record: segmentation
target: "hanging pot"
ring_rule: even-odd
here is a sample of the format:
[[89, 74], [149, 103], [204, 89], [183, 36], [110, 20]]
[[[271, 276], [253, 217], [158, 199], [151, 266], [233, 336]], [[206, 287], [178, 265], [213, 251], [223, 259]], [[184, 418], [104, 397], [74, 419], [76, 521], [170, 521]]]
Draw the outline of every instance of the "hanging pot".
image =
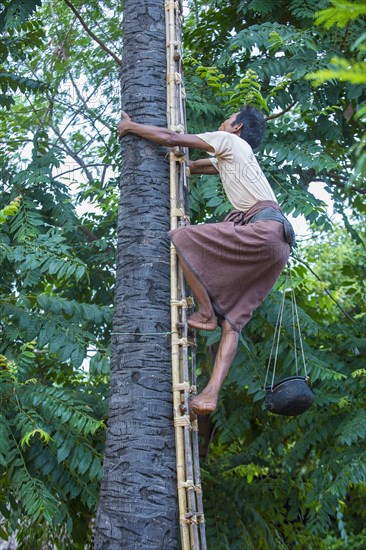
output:
[[266, 394], [265, 405], [268, 411], [275, 414], [290, 416], [296, 416], [305, 412], [312, 405], [314, 398], [314, 394], [308, 386], [307, 384], [308, 378], [303, 376], [292, 376], [283, 379], [274, 385], [265, 387]]
[[[308, 410], [314, 400], [314, 396], [307, 384], [308, 380], [304, 350], [294, 288], [292, 280], [291, 268], [289, 264], [285, 278], [280, 307], [278, 313], [266, 374], [264, 385], [264, 389], [266, 393], [265, 404], [267, 410], [275, 414], [290, 416], [296, 416], [301, 414]], [[296, 375], [285, 378], [275, 384], [275, 378], [283, 313], [284, 309], [286, 287], [288, 276], [290, 280], [290, 288], [292, 319], [294, 364]], [[297, 354], [298, 348], [299, 350], [305, 377], [299, 375], [299, 360]], [[272, 370], [271, 385], [266, 385], [271, 369]]]

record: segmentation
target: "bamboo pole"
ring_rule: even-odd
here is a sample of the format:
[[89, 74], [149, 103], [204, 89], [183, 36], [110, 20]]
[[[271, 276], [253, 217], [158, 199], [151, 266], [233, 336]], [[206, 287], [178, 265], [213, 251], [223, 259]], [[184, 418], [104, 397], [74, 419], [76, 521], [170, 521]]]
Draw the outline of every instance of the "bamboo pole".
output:
[[[206, 550], [205, 529], [200, 478], [198, 443], [197, 419], [191, 421], [189, 414], [189, 398], [193, 388], [190, 384], [190, 365], [195, 379], [195, 339], [190, 337], [187, 324], [187, 311], [189, 300], [186, 295], [184, 277], [173, 245], [171, 245], [170, 253], [171, 267], [171, 307], [173, 406], [176, 443], [176, 456], [178, 499], [182, 550]], [[185, 92], [182, 80], [182, 54], [181, 50], [182, 4], [180, 0], [167, 0], [165, 5], [166, 15], [167, 63], [167, 115], [169, 128], [179, 132], [185, 130]], [[171, 230], [185, 222], [185, 212], [188, 201], [188, 183], [186, 166], [183, 155], [188, 156], [188, 150], [171, 150], [170, 155]]]
[[[197, 520], [197, 511], [196, 496], [194, 478], [194, 456], [192, 452], [192, 434], [191, 425], [184, 427], [185, 454], [186, 466], [187, 493], [189, 508], [189, 513], [191, 516], [190, 531], [192, 548], [199, 550], [199, 534]], [[183, 380], [187, 382], [187, 386], [189, 387], [189, 367], [188, 346], [184, 346], [182, 349], [182, 374]], [[187, 316], [187, 306], [181, 309], [182, 321], [184, 328], [184, 332], [188, 342], [189, 340], [188, 335]], [[180, 269], [180, 280], [179, 280], [182, 298], [187, 303], [184, 278]], [[184, 390], [184, 407], [187, 412], [189, 409], [189, 391]]]
[[[175, 433], [176, 445], [176, 463], [179, 513], [180, 521], [181, 541], [183, 550], [190, 548], [190, 539], [188, 525], [185, 519], [184, 514], [187, 507], [186, 499], [185, 482], [185, 470], [184, 443], [183, 432], [177, 421], [181, 415], [180, 408], [181, 392], [177, 389], [180, 381], [179, 371], [180, 365], [180, 349], [176, 337], [177, 327], [179, 320], [177, 303], [178, 299], [177, 277], [178, 273], [177, 256], [173, 245], [171, 243], [170, 254], [171, 276], [171, 325], [172, 339], [171, 343], [172, 361], [173, 403]], [[167, 96], [168, 110], [167, 115], [169, 127], [172, 127], [174, 119], [175, 91], [175, 86], [172, 85], [172, 77], [175, 73], [174, 50], [174, 46], [172, 42], [172, 36], [174, 36], [174, 3], [170, 0], [165, 4], [166, 12], [167, 65]], [[176, 167], [172, 151], [170, 154], [170, 191], [171, 211], [173, 212], [177, 210]], [[171, 216], [171, 229], [176, 229], [178, 220], [176, 215]]]

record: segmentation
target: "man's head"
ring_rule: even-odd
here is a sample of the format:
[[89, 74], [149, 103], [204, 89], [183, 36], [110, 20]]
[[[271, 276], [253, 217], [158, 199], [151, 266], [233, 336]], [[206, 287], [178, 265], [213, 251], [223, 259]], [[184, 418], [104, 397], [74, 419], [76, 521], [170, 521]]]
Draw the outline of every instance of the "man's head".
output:
[[255, 108], [251, 106], [247, 106], [235, 113], [221, 124], [219, 130], [225, 131], [236, 134], [247, 142], [253, 149], [258, 147], [261, 143], [264, 136], [266, 123], [263, 115]]

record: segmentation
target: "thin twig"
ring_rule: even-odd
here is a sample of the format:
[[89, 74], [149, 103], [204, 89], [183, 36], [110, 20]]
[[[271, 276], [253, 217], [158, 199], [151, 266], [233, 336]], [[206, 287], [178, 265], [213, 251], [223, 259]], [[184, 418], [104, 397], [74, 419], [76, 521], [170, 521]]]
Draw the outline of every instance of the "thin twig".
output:
[[296, 105], [296, 101], [292, 103], [286, 108], [282, 111], [278, 113], [273, 114], [266, 117], [266, 121], [272, 120], [280, 117], [289, 111]]
[[[78, 109], [74, 111], [69, 121], [68, 122], [64, 127], [61, 133], [61, 135], [63, 135], [78, 115], [83, 113], [84, 107], [82, 104]], [[91, 97], [92, 97], [99, 86], [99, 84], [96, 84], [95, 89], [92, 90], [92, 91], [86, 99], [85, 102], [88, 102]], [[55, 97], [51, 98], [57, 102], [61, 105], [67, 106], [68, 108], [69, 104]], [[70, 105], [71, 108], [74, 108], [74, 105]]]
[[107, 173], [108, 168], [112, 165], [104, 164], [101, 177], [100, 180], [100, 187], [103, 188], [105, 180]]
[[50, 126], [58, 138], [58, 139], [62, 144], [64, 148], [70, 156], [72, 158], [76, 161], [83, 170], [89, 182], [92, 182], [96, 179], [92, 175], [90, 171], [88, 170], [88, 166], [78, 154], [73, 151], [69, 146], [65, 139], [63, 138], [61, 133], [55, 125], [51, 123]]
[[[59, 178], [70, 173], [72, 173], [77, 170], [82, 170], [84, 169], [83, 166], [78, 165], [80, 166], [76, 167], [75, 167], [70, 170], [68, 170], [59, 174], [57, 174], [58, 179]], [[111, 165], [112, 164], [98, 163], [87, 164], [88, 167], [103, 166], [103, 172], [108, 169]], [[66, 149], [61, 149], [64, 150]]]
[[[102, 124], [108, 128], [111, 132], [115, 132], [115, 128], [109, 125], [105, 121], [101, 119], [101, 116], [95, 115], [97, 114], [91, 112], [90, 108], [87, 103], [87, 101], [83, 96], [79, 89], [71, 72], [71, 71], [68, 72], [70, 79], [71, 82], [74, 87], [76, 94], [79, 99], [84, 106], [85, 109], [88, 113], [93, 115], [92, 122], [94, 126], [95, 124], [95, 120], [98, 120]], [[88, 99], [90, 99], [91, 96], [90, 95]], [[94, 96], [94, 92], [93, 90], [93, 94]]]
[[73, 12], [85, 30], [96, 43], [98, 43], [101, 48], [110, 56], [114, 59], [119, 66], [122, 66], [122, 61], [95, 35], [87, 25], [84, 20], [80, 14], [69, 0], [64, 0], [65, 2]]
[[[66, 141], [62, 136], [62, 134], [55, 125], [50, 120], [49, 126], [54, 132], [63, 146], [65, 151], [76, 161], [83, 170], [89, 182], [93, 182], [94, 179], [91, 173], [88, 169], [88, 167], [81, 157], [78, 156], [69, 146]], [[43, 120], [39, 116], [32, 102], [28, 96], [25, 96], [27, 100], [30, 105], [32, 110], [36, 116], [41, 126]], [[53, 146], [57, 148], [57, 143], [54, 143]]]

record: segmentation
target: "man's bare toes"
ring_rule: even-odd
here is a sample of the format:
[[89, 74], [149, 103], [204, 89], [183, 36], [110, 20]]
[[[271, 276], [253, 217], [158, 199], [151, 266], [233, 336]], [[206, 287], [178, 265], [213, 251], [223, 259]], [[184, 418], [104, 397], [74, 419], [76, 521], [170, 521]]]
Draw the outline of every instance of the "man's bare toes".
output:
[[191, 410], [192, 411], [196, 414], [202, 415], [206, 414], [210, 414], [214, 412], [216, 410], [217, 406], [217, 402], [218, 401], [214, 400], [209, 401], [204, 399], [199, 396], [192, 398], [189, 405]]

